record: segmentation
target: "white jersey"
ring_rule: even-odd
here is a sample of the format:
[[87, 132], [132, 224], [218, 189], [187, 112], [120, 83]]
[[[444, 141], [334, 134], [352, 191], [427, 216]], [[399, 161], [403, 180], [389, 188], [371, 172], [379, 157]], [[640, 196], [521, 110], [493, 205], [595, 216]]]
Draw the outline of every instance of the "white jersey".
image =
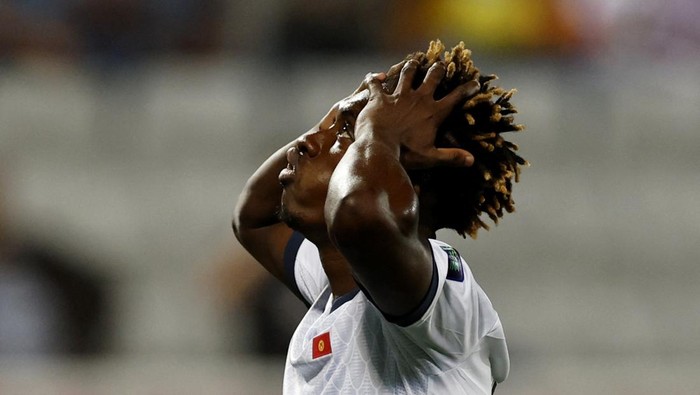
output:
[[508, 357], [502, 325], [498, 316], [487, 296], [475, 281], [468, 266], [455, 250], [443, 242], [431, 240], [434, 265], [433, 277], [429, 291], [421, 305], [412, 313], [399, 317], [384, 315], [359, 288], [338, 298], [332, 295], [328, 280], [322, 268], [317, 247], [296, 232], [288, 244], [285, 254], [287, 272], [301, 297], [311, 306], [294, 333], [289, 347], [284, 376], [284, 394], [491, 394], [494, 380], [501, 382], [508, 373]]

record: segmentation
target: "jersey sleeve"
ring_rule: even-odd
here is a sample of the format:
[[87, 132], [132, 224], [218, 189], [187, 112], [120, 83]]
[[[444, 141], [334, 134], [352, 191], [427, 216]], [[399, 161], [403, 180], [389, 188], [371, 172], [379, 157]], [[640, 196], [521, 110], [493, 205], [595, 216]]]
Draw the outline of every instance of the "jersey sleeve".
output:
[[287, 282], [292, 290], [307, 306], [311, 305], [329, 283], [326, 275], [321, 264], [319, 253], [317, 247], [298, 232], [294, 232], [290, 238], [285, 249], [284, 258], [285, 274]]
[[486, 336], [504, 338], [502, 326], [497, 313], [483, 290], [476, 282], [467, 264], [453, 248], [447, 244], [436, 240], [431, 240], [434, 265], [431, 286], [421, 305], [411, 313], [401, 317], [392, 317], [384, 315], [388, 322], [389, 331], [409, 339], [428, 355], [433, 362], [444, 368], [458, 364], [467, 356], [478, 349], [482, 339]]

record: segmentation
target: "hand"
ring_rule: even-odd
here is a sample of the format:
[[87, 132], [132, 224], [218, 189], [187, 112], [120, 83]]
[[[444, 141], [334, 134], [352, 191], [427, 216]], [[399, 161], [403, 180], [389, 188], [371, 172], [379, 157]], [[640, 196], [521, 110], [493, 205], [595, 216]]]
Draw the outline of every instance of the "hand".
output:
[[[407, 61], [407, 59], [396, 64], [392, 65], [386, 73], [387, 76], [398, 74], [403, 68]], [[358, 87], [353, 93], [353, 95], [365, 90], [369, 89], [368, 82], [369, 82], [368, 78], [364, 78], [362, 82]]]
[[478, 92], [480, 87], [478, 81], [470, 81], [460, 86], [438, 101], [433, 98], [436, 88], [446, 73], [444, 62], [437, 62], [429, 69], [421, 85], [416, 90], [411, 87], [418, 65], [416, 60], [408, 60], [403, 66], [396, 89], [392, 94], [386, 93], [381, 86], [386, 77], [384, 73], [368, 74], [365, 81], [370, 93], [369, 102], [359, 114], [354, 137], [358, 138], [365, 133], [370, 133], [375, 137], [391, 144], [398, 144], [401, 149], [401, 162], [405, 168], [427, 168], [439, 166], [451, 166], [464, 167], [473, 164], [473, 157], [468, 151], [456, 148], [436, 148], [434, 143], [438, 127], [446, 118], [458, 103]]

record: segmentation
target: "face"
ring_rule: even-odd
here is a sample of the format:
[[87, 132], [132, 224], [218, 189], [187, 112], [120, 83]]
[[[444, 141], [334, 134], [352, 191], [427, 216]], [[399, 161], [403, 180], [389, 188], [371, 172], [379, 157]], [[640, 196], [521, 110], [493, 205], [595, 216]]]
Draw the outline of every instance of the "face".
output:
[[298, 138], [287, 152], [288, 166], [280, 172], [279, 179], [283, 187], [280, 218], [293, 228], [301, 231], [318, 229], [325, 231], [324, 207], [330, 178], [337, 165], [354, 140], [355, 119], [368, 100], [368, 91], [365, 90], [354, 94], [336, 103], [318, 125]]

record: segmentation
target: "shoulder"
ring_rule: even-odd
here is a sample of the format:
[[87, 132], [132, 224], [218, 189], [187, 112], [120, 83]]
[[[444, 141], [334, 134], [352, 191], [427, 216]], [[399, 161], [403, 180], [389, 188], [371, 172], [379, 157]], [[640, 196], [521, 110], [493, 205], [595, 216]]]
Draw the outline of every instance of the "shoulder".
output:
[[431, 360], [444, 369], [461, 362], [479, 347], [484, 338], [500, 328], [500, 320], [488, 297], [476, 282], [469, 267], [455, 248], [444, 242], [436, 240], [430, 240], [433, 255], [434, 269], [432, 285], [420, 311], [416, 311], [408, 320], [396, 321], [385, 315], [386, 320], [389, 321], [387, 333], [409, 338], [417, 346], [429, 355]]
[[476, 280], [469, 266], [456, 249], [449, 244], [438, 240], [431, 239], [430, 243], [433, 256], [433, 280], [429, 291], [424, 300], [420, 311], [415, 311], [410, 320], [395, 323], [407, 329], [424, 327], [439, 330], [464, 334], [472, 332], [478, 339], [492, 331], [494, 327], [500, 324], [498, 315], [488, 297]]
[[430, 239], [433, 257], [436, 267], [439, 273], [439, 277], [448, 280], [456, 282], [463, 282], [471, 279], [471, 272], [466, 262], [455, 248], [448, 244], [440, 240]]
[[324, 287], [328, 284], [328, 280], [322, 266], [319, 253], [317, 247], [299, 232], [294, 232], [289, 239], [284, 252], [284, 274], [286, 282], [292, 291], [298, 297], [309, 307], [318, 296], [319, 296]]
[[[499, 318], [488, 297], [477, 281], [470, 267], [458, 251], [450, 244], [437, 240], [430, 240], [438, 279], [438, 287], [433, 308], [447, 313], [443, 324], [447, 325], [455, 317], [460, 317], [472, 321], [479, 322], [479, 326], [493, 324]], [[448, 326], [457, 325], [462, 321], [458, 321]]]
[[[385, 319], [390, 323], [402, 327], [408, 327], [416, 325], [432, 318], [434, 311], [442, 305], [455, 309], [456, 305], [469, 305], [471, 297], [472, 279], [470, 270], [455, 248], [444, 242], [430, 238], [430, 252], [432, 256], [432, 265], [430, 286], [417, 307], [405, 314], [398, 316], [382, 312]], [[369, 300], [373, 302], [369, 293], [365, 292]], [[464, 307], [458, 310], [465, 311]]]

